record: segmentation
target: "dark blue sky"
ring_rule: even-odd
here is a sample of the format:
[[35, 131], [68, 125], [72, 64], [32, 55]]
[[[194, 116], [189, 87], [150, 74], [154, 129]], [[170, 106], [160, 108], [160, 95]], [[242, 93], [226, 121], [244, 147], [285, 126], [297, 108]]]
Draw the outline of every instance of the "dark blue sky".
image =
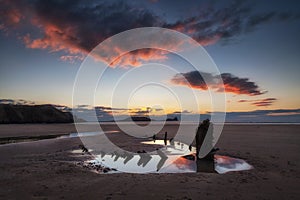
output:
[[[299, 88], [300, 82], [299, 76], [300, 72], [300, 41], [299, 37], [300, 29], [300, 3], [296, 1], [246, 1], [242, 3], [235, 1], [172, 1], [163, 0], [151, 1], [45, 1], [37, 0], [9, 1], [1, 1], [0, 38], [1, 47], [0, 76], [0, 99], [24, 99], [44, 103], [72, 105], [72, 90], [75, 77], [83, 58], [99, 43], [113, 35], [132, 28], [155, 26], [177, 30], [190, 36], [203, 45], [217, 65], [221, 73], [228, 73], [239, 80], [246, 79], [262, 91], [268, 91], [263, 94], [254, 96], [239, 92], [232, 92], [227, 94], [228, 102], [228, 111], [249, 111], [259, 109], [299, 109], [300, 92]], [[121, 67], [115, 69], [116, 73], [127, 69]], [[142, 54], [138, 54], [145, 63], [150, 59], [143, 58]], [[238, 89], [246, 85], [233, 85]], [[265, 99], [274, 99], [266, 104]], [[126, 68], [131, 68], [128, 62]]]

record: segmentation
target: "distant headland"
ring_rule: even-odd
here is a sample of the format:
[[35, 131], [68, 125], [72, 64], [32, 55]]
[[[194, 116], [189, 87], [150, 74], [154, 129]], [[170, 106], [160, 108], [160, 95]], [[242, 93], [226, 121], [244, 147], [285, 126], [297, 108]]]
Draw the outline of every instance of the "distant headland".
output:
[[0, 104], [0, 123], [3, 124], [9, 124], [32, 123], [73, 123], [73, 115], [69, 112], [65, 112], [60, 110], [49, 104], [41, 105], [24, 105], [4, 104]]

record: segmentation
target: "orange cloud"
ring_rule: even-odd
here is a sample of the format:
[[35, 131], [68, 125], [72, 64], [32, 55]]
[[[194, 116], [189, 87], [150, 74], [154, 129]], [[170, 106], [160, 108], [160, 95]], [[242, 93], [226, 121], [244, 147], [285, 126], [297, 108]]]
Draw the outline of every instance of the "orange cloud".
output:
[[[38, 26], [43, 28], [44, 32], [44, 38], [32, 39], [30, 35], [28, 34], [23, 37], [23, 40], [27, 48], [38, 49], [49, 49], [50, 52], [54, 52], [63, 51], [69, 54], [59, 57], [64, 61], [73, 62], [77, 60], [82, 60], [89, 53], [89, 49], [85, 49], [76, 43], [76, 36], [74, 33], [77, 31], [72, 27], [65, 27], [65, 29], [61, 29], [53, 24], [46, 24], [40, 23]], [[118, 66], [123, 67], [130, 66], [137, 67], [143, 64], [143, 62], [150, 61], [156, 61], [163, 60], [167, 59], [168, 52], [156, 49], [142, 49], [133, 51], [120, 56], [123, 50], [116, 46], [117, 47], [108, 47], [104, 50], [107, 56], [100, 55], [95, 55], [95, 59], [99, 59], [104, 61], [112, 67]], [[34, 19], [34, 23], [38, 23], [38, 21]]]
[[240, 89], [242, 88], [237, 85], [225, 84], [224, 83], [224, 88], [227, 93], [242, 94], [244, 94], [252, 96], [253, 94], [247, 90]]
[[223, 84], [215, 80], [219, 77], [208, 73], [196, 71], [192, 71], [190, 72], [177, 74], [171, 79], [171, 83], [178, 85], [186, 86], [192, 88], [202, 90], [207, 90], [209, 87], [217, 92], [224, 92], [238, 94], [243, 94], [251, 96], [260, 95], [266, 93], [265, 91], [261, 91], [258, 86], [247, 78], [240, 78], [233, 75], [229, 73], [224, 73], [220, 76], [223, 81]]
[[143, 61], [157, 61], [166, 60], [168, 52], [160, 50], [152, 49], [140, 49], [142, 50], [138, 50], [130, 52], [118, 58], [111, 63], [111, 66], [130, 66], [137, 67], [143, 64]]
[[[94, 13], [94, 7], [92, 6], [82, 10], [72, 10], [73, 4], [66, 2], [62, 4], [54, 2], [45, 3], [41, 1], [37, 1], [35, 6], [28, 7], [27, 9], [30, 10], [31, 15], [27, 17], [28, 21], [35, 27], [39, 29], [43, 35], [36, 38], [31, 34], [28, 33], [22, 38], [27, 48], [48, 50], [51, 52], [64, 52], [68, 55], [60, 56], [61, 60], [71, 62], [82, 59], [82, 57], [86, 55], [99, 43], [108, 37], [123, 30], [144, 26], [156, 26], [167, 27], [193, 36], [199, 31], [195, 26], [198, 22], [195, 18], [169, 25], [158, 18], [151, 12], [143, 10], [134, 10], [126, 4], [121, 6], [113, 4], [109, 5], [101, 4], [106, 14], [102, 14], [103, 12]], [[112, 67], [118, 66], [123, 67], [130, 66], [135, 67], [139, 66], [145, 62], [163, 60], [167, 59], [167, 52], [156, 50], [137, 50], [126, 54], [120, 57], [116, 57], [120, 51], [116, 47], [114, 53], [110, 48], [108, 55], [111, 57], [106, 57], [102, 55], [98, 55], [97, 59], [100, 59], [108, 63]], [[22, 15], [17, 8], [17, 4], [7, 1], [7, 22], [19, 23]], [[218, 41], [222, 36], [218, 34], [210, 34], [209, 37], [197, 37], [197, 40], [203, 45], [209, 45]], [[57, 8], [63, 5], [66, 11], [62, 10], [52, 12], [51, 7]], [[110, 14], [117, 13], [121, 16], [117, 18], [111, 18]], [[123, 19], [127, 21], [126, 28], [119, 19]], [[165, 44], [167, 49], [171, 45]], [[105, 9], [107, 5], [110, 10]], [[77, 17], [75, 20], [72, 16]]]
[[22, 16], [19, 10], [14, 9], [14, 10], [9, 11], [11, 12], [6, 13], [6, 18], [7, 16], [8, 23], [13, 24], [18, 24], [20, 21], [22, 17]]
[[16, 27], [24, 17], [18, 7], [14, 5], [11, 5], [11, 2], [6, 0], [2, 0], [4, 1], [1, 1], [0, 18], [0, 30], [9, 31], [7, 30], [11, 27]]
[[70, 53], [71, 55], [80, 54], [84, 53], [82, 48], [78, 47], [76, 44], [76, 38], [77, 37], [72, 34], [73, 31], [71, 27], [65, 27], [65, 29], [62, 29], [58, 27], [53, 24], [40, 24], [39, 26], [43, 28], [44, 32], [44, 38], [32, 39], [31, 38], [29, 34], [25, 35], [23, 39], [25, 43], [27, 48], [40, 49], [48, 49], [52, 51], [50, 52], [64, 51]]
[[277, 102], [277, 99], [275, 98], [267, 98], [263, 99], [249, 100], [242, 100], [244, 99], [237, 101], [240, 103], [246, 103], [250, 102], [251, 104], [259, 107], [263, 107], [264, 105], [264, 107], [272, 105], [276, 100]]
[[207, 46], [212, 45], [216, 43], [221, 39], [222, 39], [222, 35], [221, 34], [217, 34], [211, 37], [212, 38], [207, 38], [198, 40], [199, 43], [203, 46]]
[[[279, 19], [282, 13], [273, 12], [258, 14], [251, 11], [247, 4], [240, 3], [236, 3], [224, 6], [215, 4], [208, 7], [199, 7], [200, 10], [190, 15], [193, 17], [182, 19], [178, 18], [176, 22], [170, 22], [158, 13], [143, 6], [139, 7], [133, 4], [129, 4], [124, 1], [116, 3], [109, 1], [89, 3], [78, 1], [47, 1], [37, 0], [33, 1], [27, 0], [17, 1], [1, 0], [0, 19], [0, 29], [6, 31], [12, 26], [18, 25], [23, 28], [31, 23], [31, 26], [18, 33], [24, 41], [27, 48], [41, 49], [45, 49], [51, 52], [64, 52], [68, 57], [62, 57], [62, 60], [73, 61], [87, 54], [98, 44], [113, 35], [131, 29], [141, 27], [160, 27], [172, 29], [187, 34], [204, 46], [210, 45], [214, 44], [222, 39], [230, 39], [245, 32], [251, 31], [259, 25], [274, 19]], [[152, 60], [161, 60], [166, 59], [168, 53], [162, 53], [155, 50], [141, 50], [129, 54], [115, 61], [115, 57], [109, 58], [102, 55], [99, 58], [119, 66], [138, 66], [144, 62]], [[25, 33], [23, 32], [34, 29], [39, 31], [32, 31], [39, 34], [35, 35], [29, 32]], [[285, 20], [293, 18], [294, 14], [286, 15]], [[191, 7], [196, 6], [192, 2]], [[169, 47], [167, 43], [164, 47]]]

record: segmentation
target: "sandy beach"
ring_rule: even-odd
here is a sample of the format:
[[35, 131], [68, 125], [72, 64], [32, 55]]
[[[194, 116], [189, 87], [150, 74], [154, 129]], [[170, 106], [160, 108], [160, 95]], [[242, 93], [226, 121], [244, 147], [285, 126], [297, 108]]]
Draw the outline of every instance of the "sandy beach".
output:
[[[71, 151], [77, 149], [81, 142], [79, 138], [57, 138], [0, 145], [0, 199], [7, 199], [142, 199], [264, 199], [299, 199], [300, 172], [299, 168], [300, 164], [300, 125], [275, 125], [267, 124], [233, 125], [225, 125], [224, 130], [216, 146], [220, 148], [219, 155], [227, 155], [245, 160], [255, 168], [249, 171], [231, 172], [225, 174], [209, 173], [157, 174], [131, 174], [127, 173], [109, 174], [97, 174], [75, 163], [89, 159], [89, 155], [83, 153], [76, 156]], [[41, 124], [23, 125], [0, 125], [0, 138], [49, 135], [62, 135], [77, 132], [73, 124]], [[122, 143], [118, 134], [112, 134], [113, 140]], [[107, 125], [106, 130], [115, 130], [115, 125]], [[175, 128], [170, 126], [166, 128], [171, 132]]]

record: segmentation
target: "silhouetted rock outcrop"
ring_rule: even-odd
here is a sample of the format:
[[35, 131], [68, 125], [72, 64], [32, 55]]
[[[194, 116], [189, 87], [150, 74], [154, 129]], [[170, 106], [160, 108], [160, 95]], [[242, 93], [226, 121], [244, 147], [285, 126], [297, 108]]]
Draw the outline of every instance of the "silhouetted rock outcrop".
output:
[[57, 109], [54, 106], [50, 105], [24, 105], [4, 104], [0, 104], [0, 123], [7, 123], [5, 124], [14, 123], [72, 123], [73, 121], [73, 117], [71, 113], [69, 112], [64, 112]]
[[177, 117], [173, 117], [175, 118], [167, 118], [166, 121], [179, 121]]
[[145, 116], [131, 116], [131, 120], [134, 121], [151, 121], [151, 119], [149, 117]]

